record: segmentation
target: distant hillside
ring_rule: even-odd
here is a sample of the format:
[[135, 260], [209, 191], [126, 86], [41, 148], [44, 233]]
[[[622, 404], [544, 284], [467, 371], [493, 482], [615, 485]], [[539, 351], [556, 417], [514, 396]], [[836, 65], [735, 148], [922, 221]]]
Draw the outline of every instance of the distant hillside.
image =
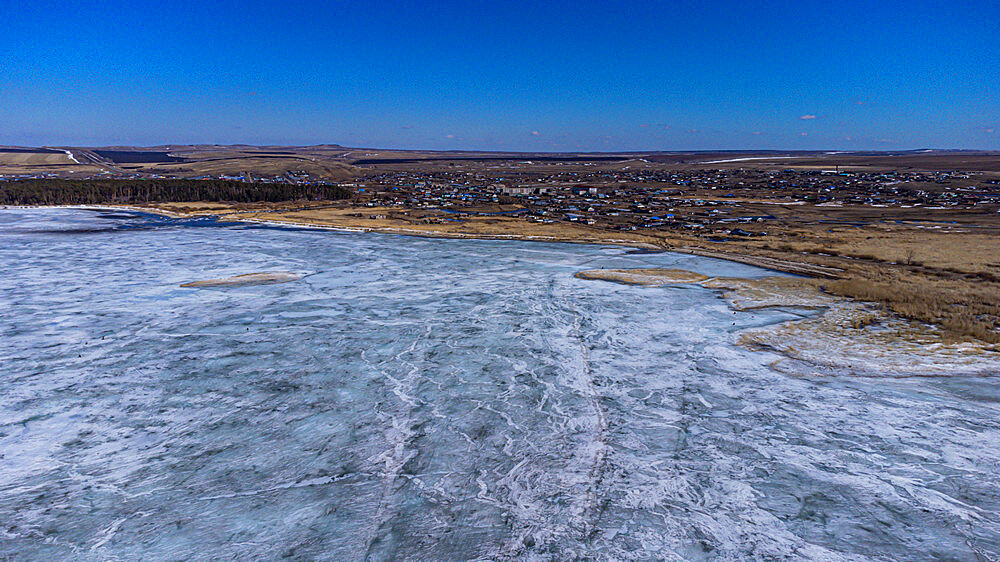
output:
[[725, 169], [740, 168], [818, 170], [891, 171], [982, 171], [1000, 173], [1000, 153], [987, 151], [925, 150], [883, 152], [861, 151], [805, 151], [749, 150], [609, 152], [539, 152], [437, 151], [343, 147], [335, 145], [295, 146], [199, 145], [165, 145], [154, 147], [0, 147], [0, 175], [27, 178], [59, 177], [64, 178], [230, 179], [273, 182], [308, 180], [314, 182], [355, 182], [359, 178], [386, 173], [472, 172], [503, 176], [498, 170], [521, 173], [581, 173], [600, 169], [612, 172], [639, 169]]

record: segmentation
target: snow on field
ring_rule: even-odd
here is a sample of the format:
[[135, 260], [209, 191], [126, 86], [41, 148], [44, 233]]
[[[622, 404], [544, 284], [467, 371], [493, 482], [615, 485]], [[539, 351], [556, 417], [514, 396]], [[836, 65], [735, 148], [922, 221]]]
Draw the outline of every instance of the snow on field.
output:
[[697, 162], [700, 164], [710, 164], [723, 163], [747, 161], [762, 160], [791, 159], [802, 158], [795, 156], [774, 156], [770, 157], [748, 157], [728, 159]]

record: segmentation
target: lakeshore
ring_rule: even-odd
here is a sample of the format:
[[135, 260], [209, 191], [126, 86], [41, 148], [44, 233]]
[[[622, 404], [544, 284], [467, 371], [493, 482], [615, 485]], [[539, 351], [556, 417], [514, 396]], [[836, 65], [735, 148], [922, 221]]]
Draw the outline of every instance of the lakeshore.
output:
[[873, 377], [993, 376], [1000, 372], [1000, 347], [976, 340], [956, 340], [936, 327], [902, 319], [870, 303], [824, 293], [820, 280], [800, 277], [727, 278], [674, 269], [602, 269], [577, 272], [577, 278], [651, 287], [692, 284], [719, 291], [736, 313], [768, 309], [792, 309], [805, 311], [801, 318], [774, 325], [750, 329], [740, 333], [736, 341], [747, 348], [777, 352], [786, 357], [771, 364], [776, 370], [795, 376], [820, 376], [841, 375]]

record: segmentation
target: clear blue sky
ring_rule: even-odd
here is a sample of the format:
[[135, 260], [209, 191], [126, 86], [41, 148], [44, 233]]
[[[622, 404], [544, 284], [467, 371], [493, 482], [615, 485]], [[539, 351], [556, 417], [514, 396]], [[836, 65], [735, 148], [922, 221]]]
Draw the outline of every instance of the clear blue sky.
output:
[[94, 1], [0, 0], [0, 145], [148, 145], [165, 143], [338, 144], [357, 146], [444, 149], [549, 150], [840, 149], [963, 148], [1000, 149], [1000, 1], [790, 2], [574, 2], [186, 1]]

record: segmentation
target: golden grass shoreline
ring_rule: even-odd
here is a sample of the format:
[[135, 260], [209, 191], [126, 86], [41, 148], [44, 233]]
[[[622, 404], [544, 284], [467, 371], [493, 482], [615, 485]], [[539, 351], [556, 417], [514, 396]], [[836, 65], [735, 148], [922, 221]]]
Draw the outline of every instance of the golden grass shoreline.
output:
[[823, 281], [812, 278], [776, 276], [757, 278], [712, 277], [684, 270], [647, 268], [643, 269], [601, 269], [576, 272], [576, 278], [653, 287], [692, 284], [719, 291], [734, 311], [747, 312], [755, 310], [791, 308], [814, 310], [815, 315], [740, 331], [734, 342], [749, 349], [776, 353], [784, 357], [771, 365], [778, 370], [790, 375], [821, 376], [843, 374], [872, 377], [986, 376], [1000, 372], [1000, 347], [978, 340], [956, 340], [939, 328], [904, 319], [871, 303], [831, 294], [823, 289]]

